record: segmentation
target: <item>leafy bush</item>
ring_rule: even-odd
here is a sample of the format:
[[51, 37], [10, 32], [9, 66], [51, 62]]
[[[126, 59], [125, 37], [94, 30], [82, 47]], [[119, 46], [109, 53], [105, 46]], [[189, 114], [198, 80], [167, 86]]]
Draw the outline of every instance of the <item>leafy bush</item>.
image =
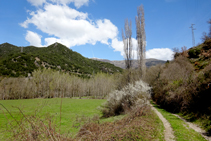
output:
[[161, 65], [155, 65], [157, 66], [153, 66], [149, 68], [148, 68], [146, 72], [147, 72], [145, 78], [144, 76], [144, 81], [153, 86], [156, 81], [157, 81], [160, 76], [161, 73], [163, 69], [163, 66]]
[[101, 107], [103, 107], [102, 110], [103, 116], [106, 117], [118, 115], [124, 113], [128, 111], [134, 107], [138, 106], [142, 107], [149, 104], [150, 94], [150, 92], [151, 88], [146, 83], [141, 80], [137, 81], [136, 80], [135, 84], [130, 84], [126, 86], [121, 90], [116, 90], [112, 92], [108, 95], [107, 102]]
[[190, 59], [191, 58], [198, 58], [198, 57], [201, 52], [202, 51], [198, 48], [194, 48], [190, 49], [188, 53]]
[[186, 109], [187, 106], [191, 97], [189, 94], [190, 91], [195, 90], [194, 85], [189, 84], [196, 80], [191, 76], [194, 76], [194, 68], [187, 58], [182, 56], [179, 56], [173, 61], [169, 64], [165, 66], [160, 74], [160, 75], [156, 82], [154, 82], [154, 93], [152, 97], [154, 101], [155, 101], [162, 106], [171, 111], [178, 112], [182, 109]]

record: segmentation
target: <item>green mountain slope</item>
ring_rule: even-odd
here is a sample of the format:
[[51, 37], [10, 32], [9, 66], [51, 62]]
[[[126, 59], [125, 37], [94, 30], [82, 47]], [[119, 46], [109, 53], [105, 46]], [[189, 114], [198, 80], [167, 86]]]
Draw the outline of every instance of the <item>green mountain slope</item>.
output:
[[75, 52], [63, 45], [58, 43], [55, 43], [47, 47], [44, 47], [40, 48], [32, 46], [24, 47], [23, 49], [23, 53], [21, 53], [21, 47], [19, 47], [12, 45], [8, 43], [5, 43], [0, 45], [0, 75], [16, 76], [16, 77], [21, 75], [26, 76], [30, 73], [35, 69], [40, 68], [50, 68], [55, 70], [59, 70], [64, 72], [68, 72], [71, 74], [73, 74], [84, 77], [89, 77], [94, 73], [100, 72], [109, 73], [122, 72], [122, 69], [113, 65], [113, 64], [103, 62], [86, 58], [84, 57], [80, 54], [76, 52]]

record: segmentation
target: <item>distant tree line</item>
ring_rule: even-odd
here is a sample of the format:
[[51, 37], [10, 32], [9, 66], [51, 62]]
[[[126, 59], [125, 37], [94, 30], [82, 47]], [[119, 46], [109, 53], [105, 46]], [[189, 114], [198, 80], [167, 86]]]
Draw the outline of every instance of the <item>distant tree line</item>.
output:
[[116, 89], [118, 78], [116, 75], [111, 75], [107, 74], [99, 73], [95, 75], [89, 79], [85, 79], [72, 75], [67, 74], [69, 73], [63, 73], [58, 71], [54, 71], [50, 69], [41, 69], [34, 71], [32, 74], [33, 77], [29, 78], [22, 77], [16, 78], [11, 78], [4, 77], [6, 78], [1, 78], [0, 83], [0, 99], [4, 100], [11, 99], [23, 99], [40, 98], [44, 98], [67, 97], [79, 97], [100, 98], [105, 98], [108, 94], [109, 93], [115, 89]]

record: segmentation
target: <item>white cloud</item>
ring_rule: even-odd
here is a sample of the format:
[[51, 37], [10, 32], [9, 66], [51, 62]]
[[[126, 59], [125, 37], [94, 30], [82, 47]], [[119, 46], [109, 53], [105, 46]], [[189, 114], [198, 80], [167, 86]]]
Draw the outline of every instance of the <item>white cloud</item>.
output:
[[46, 0], [26, 0], [34, 6], [42, 6], [44, 2], [45, 4]]
[[[173, 55], [173, 51], [171, 49], [167, 48], [156, 48], [146, 51], [146, 58], [152, 58], [162, 60], [172, 60]], [[121, 55], [124, 56], [124, 53], [123, 42], [118, 40], [116, 37], [114, 40], [113, 38], [111, 45], [114, 49], [114, 51], [118, 51], [121, 52]], [[134, 59], [137, 59], [137, 40], [134, 38], [132, 38], [133, 49], [132, 53], [134, 57]]]
[[118, 51], [121, 52], [122, 57], [124, 54], [124, 50], [123, 48], [124, 44], [123, 46], [123, 41], [119, 41], [116, 37], [114, 40], [113, 38], [111, 45], [113, 49], [114, 47], [114, 51]]
[[22, 27], [27, 28], [29, 24], [34, 24], [37, 28], [38, 29], [52, 37], [49, 37], [45, 39], [46, 43], [46, 45], [48, 45], [54, 41], [58, 41], [70, 47], [78, 45], [83, 45], [88, 43], [93, 45], [97, 43], [95, 42], [100, 42], [104, 44], [109, 44], [108, 40], [116, 38], [116, 37], [118, 33], [118, 28], [107, 19], [102, 20], [98, 20], [95, 22], [88, 19], [88, 14], [86, 13], [80, 12], [74, 9], [72, 9], [65, 5], [58, 5], [48, 4], [44, 6], [44, 9], [39, 9], [35, 12], [31, 12], [30, 14], [31, 18], [27, 18], [27, 20], [22, 23], [21, 24]]
[[79, 8], [84, 5], [88, 5], [89, 1], [90, 0], [48, 0], [48, 3], [47, 0], [26, 0], [34, 6], [42, 6], [44, 4], [54, 3], [59, 4], [66, 5], [72, 3], [74, 3], [75, 7], [78, 8]]
[[42, 47], [41, 42], [41, 37], [43, 36], [41, 36], [36, 33], [31, 31], [27, 31], [26, 37], [25, 38], [30, 44], [31, 45], [39, 47]]
[[173, 51], [171, 49], [167, 48], [156, 48], [146, 51], [146, 58], [153, 58], [163, 60], [167, 61], [165, 60], [172, 60], [173, 58], [172, 59], [173, 55]]
[[[118, 51], [121, 52], [121, 55], [124, 56], [124, 48], [123, 41], [120, 41], [116, 38], [113, 39], [111, 45], [113, 49], [114, 47], [114, 51]], [[137, 46], [137, 40], [134, 38], [132, 38], [133, 51], [132, 49], [133, 58], [136, 59], [137, 57], [137, 50], [136, 52]]]
[[75, 7], [78, 8], [79, 8], [84, 5], [88, 5], [89, 0], [52, 0], [50, 1], [62, 4], [65, 4], [74, 3]]

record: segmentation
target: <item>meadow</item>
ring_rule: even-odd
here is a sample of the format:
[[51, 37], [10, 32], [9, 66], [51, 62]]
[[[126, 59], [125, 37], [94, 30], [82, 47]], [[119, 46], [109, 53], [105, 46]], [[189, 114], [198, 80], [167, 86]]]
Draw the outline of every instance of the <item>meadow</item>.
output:
[[[57, 130], [59, 131], [60, 130], [62, 134], [68, 134], [68, 136], [74, 136], [79, 131], [81, 124], [82, 126], [83, 121], [81, 121], [84, 117], [88, 118], [92, 118], [94, 116], [101, 116], [100, 110], [97, 108], [107, 100], [97, 99], [82, 99], [58, 98], [54, 98], [52, 99], [33, 99], [11, 100], [1, 100], [0, 103], [1, 104], [0, 109], [1, 107], [0, 114], [0, 140], [4, 139], [8, 139], [8, 137], [12, 136], [7, 132], [5, 131], [10, 130], [11, 126], [8, 124], [15, 120], [11, 117], [13, 116], [16, 120], [20, 121], [23, 116], [21, 113], [22, 112], [26, 115], [34, 115], [42, 117], [46, 117], [46, 115], [51, 115], [48, 117], [51, 117], [57, 126]], [[101, 119], [101, 121], [111, 121], [115, 118], [111, 119]], [[60, 121], [60, 110], [61, 112], [61, 124]], [[7, 110], [3, 108], [3, 106], [7, 108]], [[7, 112], [9, 111], [12, 115], [12, 116]]]

